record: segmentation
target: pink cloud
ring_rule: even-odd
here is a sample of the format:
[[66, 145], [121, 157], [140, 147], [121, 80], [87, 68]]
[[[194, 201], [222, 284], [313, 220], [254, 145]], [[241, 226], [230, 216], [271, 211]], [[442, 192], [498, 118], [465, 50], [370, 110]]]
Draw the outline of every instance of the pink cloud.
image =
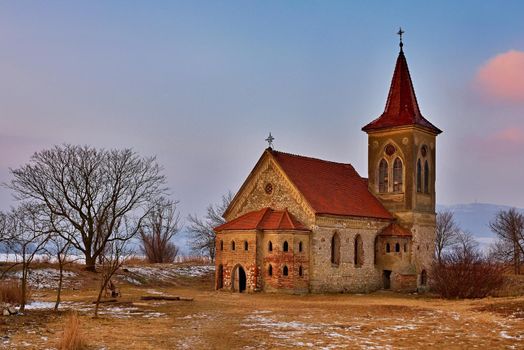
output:
[[515, 158], [513, 157], [520, 155], [524, 152], [524, 129], [516, 127], [509, 127], [481, 137], [469, 137], [464, 140], [466, 149], [473, 152], [482, 158], [489, 159], [499, 159], [509, 157]]
[[524, 52], [513, 50], [498, 55], [492, 58], [479, 69], [476, 75], [475, 82], [480, 89], [482, 93], [488, 97], [498, 100], [524, 103]]

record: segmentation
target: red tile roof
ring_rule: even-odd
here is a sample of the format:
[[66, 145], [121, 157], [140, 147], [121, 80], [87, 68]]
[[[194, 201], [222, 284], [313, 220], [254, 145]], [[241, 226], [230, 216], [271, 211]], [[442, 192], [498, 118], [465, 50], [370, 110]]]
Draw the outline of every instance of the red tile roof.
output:
[[378, 235], [382, 236], [386, 236], [405, 237], [411, 237], [412, 233], [407, 229], [397, 224], [393, 223], [384, 228], [383, 231]]
[[389, 92], [385, 109], [382, 115], [362, 128], [363, 131], [367, 132], [380, 129], [401, 126], [418, 125], [436, 134], [443, 132], [436, 127], [422, 116], [417, 101], [406, 59], [402, 50], [400, 52], [396, 64]]
[[387, 219], [394, 219], [391, 215], [373, 194], [369, 192], [365, 179], [361, 178], [354, 168], [350, 164], [338, 163], [275, 151], [269, 148], [268, 151], [312, 207], [317, 214], [328, 214], [349, 216], [368, 217]]
[[277, 211], [270, 208], [265, 208], [257, 211], [250, 212], [228, 222], [213, 229], [217, 232], [225, 230], [305, 230], [310, 230], [301, 223], [291, 214], [286, 210]]

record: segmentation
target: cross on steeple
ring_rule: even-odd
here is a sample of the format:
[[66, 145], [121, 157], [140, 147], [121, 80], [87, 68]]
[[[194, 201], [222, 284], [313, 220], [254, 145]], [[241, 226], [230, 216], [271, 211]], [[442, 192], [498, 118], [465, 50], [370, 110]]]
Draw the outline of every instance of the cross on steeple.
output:
[[268, 148], [273, 148], [273, 142], [275, 138], [271, 135], [271, 132], [270, 132], [268, 137], [264, 140], [267, 142], [268, 142]]
[[399, 32], [398, 30], [397, 35], [399, 35], [400, 39], [400, 44], [399, 42], [400, 50], [402, 53], [403, 51], [403, 47], [402, 36], [405, 32], [403, 31], [401, 27], [399, 27]]

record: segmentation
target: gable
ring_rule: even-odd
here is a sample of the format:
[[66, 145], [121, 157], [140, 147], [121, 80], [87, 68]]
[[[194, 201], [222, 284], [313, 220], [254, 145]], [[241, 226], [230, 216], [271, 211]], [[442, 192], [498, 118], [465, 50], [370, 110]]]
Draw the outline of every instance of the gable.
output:
[[[288, 211], [301, 222], [308, 226], [314, 223], [315, 217], [315, 212], [304, 197], [293, 184], [275, 161], [271, 154], [266, 150], [257, 163], [233, 199], [230, 205], [224, 214], [225, 218], [228, 222], [245, 214], [265, 208], [270, 208], [281, 211], [286, 210]], [[266, 193], [266, 187], [271, 184], [271, 193]]]

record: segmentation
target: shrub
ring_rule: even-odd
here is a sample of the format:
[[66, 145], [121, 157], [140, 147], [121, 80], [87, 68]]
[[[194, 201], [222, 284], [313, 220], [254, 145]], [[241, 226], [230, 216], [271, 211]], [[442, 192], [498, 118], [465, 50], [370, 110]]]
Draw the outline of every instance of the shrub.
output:
[[[21, 304], [24, 300], [20, 281], [12, 280], [0, 281], [0, 301], [5, 303], [14, 304]], [[30, 290], [28, 286], [26, 288], [26, 300], [30, 299]]]
[[435, 262], [431, 270], [430, 278], [431, 288], [445, 298], [482, 298], [495, 293], [503, 284], [503, 266], [485, 257], [477, 250], [464, 252], [460, 250], [455, 250], [443, 256], [441, 263]]
[[63, 335], [58, 345], [58, 350], [80, 350], [86, 348], [86, 342], [80, 328], [80, 320], [76, 311], [70, 313], [65, 322]]

